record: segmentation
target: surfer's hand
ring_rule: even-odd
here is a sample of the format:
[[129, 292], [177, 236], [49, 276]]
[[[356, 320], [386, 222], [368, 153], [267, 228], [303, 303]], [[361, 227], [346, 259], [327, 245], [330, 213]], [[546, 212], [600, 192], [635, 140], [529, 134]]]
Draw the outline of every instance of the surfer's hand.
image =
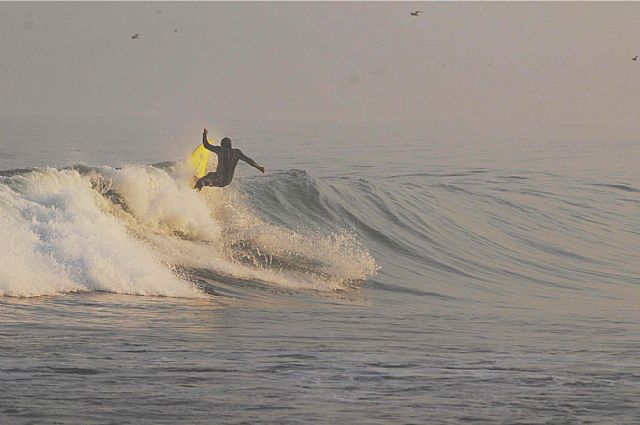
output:
[[263, 166], [259, 166], [258, 169], [259, 170], [263, 173], [265, 172], [265, 168]]
[[208, 133], [208, 132], [207, 128], [204, 128], [203, 132], [204, 133], [202, 134], [206, 136]]

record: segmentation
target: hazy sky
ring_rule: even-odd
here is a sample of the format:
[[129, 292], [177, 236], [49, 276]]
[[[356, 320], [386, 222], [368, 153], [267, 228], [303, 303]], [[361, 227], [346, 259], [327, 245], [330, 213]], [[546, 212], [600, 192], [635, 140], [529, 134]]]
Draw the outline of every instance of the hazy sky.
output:
[[[640, 3], [133, 3], [0, 3], [0, 114], [84, 113], [97, 115], [220, 116], [240, 118], [300, 120], [374, 120], [435, 119], [470, 125], [480, 123], [491, 126], [519, 123], [587, 124], [640, 127], [640, 63], [630, 59], [640, 53]], [[417, 18], [408, 15], [414, 8], [426, 12]], [[129, 37], [140, 32], [139, 40]]]

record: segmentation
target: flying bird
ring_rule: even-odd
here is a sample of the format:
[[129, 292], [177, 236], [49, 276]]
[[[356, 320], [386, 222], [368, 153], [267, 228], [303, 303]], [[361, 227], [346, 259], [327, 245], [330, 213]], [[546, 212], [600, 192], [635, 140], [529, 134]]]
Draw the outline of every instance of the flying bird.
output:
[[417, 10], [413, 12], [410, 12], [410, 15], [413, 16], [419, 16], [420, 13], [424, 13], [423, 11]]
[[631, 59], [633, 61], [637, 61], [638, 59], [638, 55], [637, 55]]
[[138, 33], [134, 33], [136, 34], [130, 36], [131, 39], [139, 39], [141, 36], [142, 35]]
[[175, 33], [179, 32], [178, 31], [178, 29], [176, 28], [172, 31]]

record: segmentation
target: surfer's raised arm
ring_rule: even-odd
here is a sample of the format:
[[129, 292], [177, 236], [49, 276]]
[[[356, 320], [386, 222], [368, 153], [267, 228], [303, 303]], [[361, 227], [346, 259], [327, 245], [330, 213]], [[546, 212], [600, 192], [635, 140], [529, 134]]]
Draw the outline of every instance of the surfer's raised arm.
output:
[[265, 172], [265, 171], [264, 167], [263, 167], [258, 164], [252, 159], [243, 154], [243, 152], [239, 149], [234, 149], [238, 154], [238, 158], [242, 160], [263, 173]]
[[216, 153], [220, 152], [221, 148], [222, 147], [216, 146], [215, 146], [209, 143], [207, 138], [208, 132], [207, 128], [204, 128], [202, 140], [203, 145], [206, 149]]

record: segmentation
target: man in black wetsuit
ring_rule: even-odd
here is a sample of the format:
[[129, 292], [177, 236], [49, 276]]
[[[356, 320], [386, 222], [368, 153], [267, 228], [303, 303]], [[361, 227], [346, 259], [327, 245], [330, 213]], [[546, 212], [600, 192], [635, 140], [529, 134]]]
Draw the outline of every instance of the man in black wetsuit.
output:
[[242, 160], [257, 169], [264, 173], [265, 169], [243, 153], [240, 149], [233, 149], [231, 145], [231, 140], [225, 137], [221, 141], [221, 146], [215, 146], [210, 144], [207, 139], [208, 130], [205, 128], [203, 132], [203, 144], [206, 149], [217, 154], [218, 158], [217, 171], [209, 173], [197, 180], [195, 187], [199, 191], [205, 186], [210, 186], [223, 187], [229, 185], [233, 179], [234, 171], [238, 161]]

